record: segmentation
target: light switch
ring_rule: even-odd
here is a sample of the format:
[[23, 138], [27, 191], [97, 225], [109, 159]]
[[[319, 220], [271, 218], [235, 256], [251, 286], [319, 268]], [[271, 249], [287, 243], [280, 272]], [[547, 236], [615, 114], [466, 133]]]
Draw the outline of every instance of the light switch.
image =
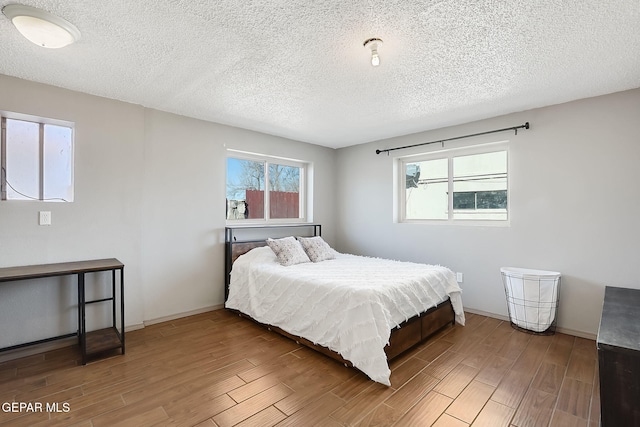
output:
[[463, 283], [463, 279], [464, 279], [463, 273], [459, 272], [457, 272], [456, 275], [456, 279], [458, 283]]
[[39, 214], [39, 225], [43, 226], [44, 225], [51, 225], [51, 212], [49, 211], [40, 211]]

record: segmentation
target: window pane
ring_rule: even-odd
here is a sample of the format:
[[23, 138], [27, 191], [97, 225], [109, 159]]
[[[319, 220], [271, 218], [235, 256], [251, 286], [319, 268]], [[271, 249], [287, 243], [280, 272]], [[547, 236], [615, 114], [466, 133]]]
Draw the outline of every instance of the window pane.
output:
[[227, 158], [226, 209], [226, 219], [264, 219], [265, 164], [262, 162], [232, 158]]
[[476, 192], [454, 192], [453, 197], [453, 210], [460, 209], [476, 209]]
[[507, 194], [506, 190], [499, 190], [497, 191], [485, 191], [477, 193], [477, 209], [507, 209]]
[[406, 176], [405, 183], [405, 192], [406, 196], [405, 203], [405, 211], [406, 219], [448, 219], [448, 158], [431, 160], [411, 163], [407, 163], [405, 167]]
[[12, 200], [29, 200], [33, 199], [37, 200], [40, 198], [39, 189], [40, 176], [39, 167], [39, 124], [20, 120], [6, 119], [6, 178], [8, 183], [7, 188], [7, 199]]
[[269, 188], [270, 218], [300, 218], [300, 201], [299, 197], [301, 173], [299, 167], [288, 166], [271, 163], [269, 165]]
[[497, 220], [507, 220], [507, 151], [494, 152], [457, 157], [453, 157], [453, 183], [454, 219]]
[[73, 176], [72, 134], [72, 128], [52, 125], [44, 125], [44, 199], [61, 199], [67, 201], [73, 201]]

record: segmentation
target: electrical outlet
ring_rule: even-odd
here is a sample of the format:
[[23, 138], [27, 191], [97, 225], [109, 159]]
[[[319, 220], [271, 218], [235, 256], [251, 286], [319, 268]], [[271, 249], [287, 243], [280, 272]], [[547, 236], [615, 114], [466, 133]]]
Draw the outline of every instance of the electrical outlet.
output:
[[49, 211], [40, 211], [39, 214], [39, 225], [43, 226], [44, 225], [51, 225], [51, 212]]
[[458, 283], [463, 283], [463, 279], [464, 279], [463, 273], [459, 272], [457, 272], [456, 275], [456, 279]]

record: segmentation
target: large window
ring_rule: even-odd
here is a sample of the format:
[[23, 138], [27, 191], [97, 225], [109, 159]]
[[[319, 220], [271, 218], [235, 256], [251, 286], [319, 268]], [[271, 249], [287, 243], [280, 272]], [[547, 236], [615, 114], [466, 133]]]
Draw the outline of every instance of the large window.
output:
[[492, 144], [471, 148], [450, 150], [403, 158], [398, 161], [401, 175], [400, 207], [401, 221], [406, 222], [441, 221], [451, 222], [496, 221], [508, 221], [508, 152], [505, 144]]
[[71, 125], [63, 125], [47, 121], [25, 119], [21, 114], [20, 119], [1, 116], [2, 131], [0, 143], [0, 157], [1, 171], [0, 175], [1, 199], [6, 200], [73, 201], [73, 129]]
[[295, 222], [304, 221], [306, 217], [305, 208], [306, 204], [305, 179], [307, 171], [307, 163], [245, 153], [233, 152], [227, 159], [226, 202], [226, 217], [227, 221], [252, 222]]

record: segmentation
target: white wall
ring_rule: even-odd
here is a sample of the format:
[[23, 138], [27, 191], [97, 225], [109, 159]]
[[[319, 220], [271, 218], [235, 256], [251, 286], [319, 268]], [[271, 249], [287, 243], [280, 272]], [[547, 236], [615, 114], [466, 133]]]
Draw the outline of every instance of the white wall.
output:
[[[125, 264], [125, 317], [127, 326], [139, 326], [145, 322], [210, 308], [223, 304], [223, 244], [225, 220], [225, 147], [299, 158], [313, 162], [315, 173], [313, 200], [315, 208], [314, 221], [323, 223], [327, 240], [333, 243], [335, 226], [333, 201], [335, 150], [157, 111], [138, 106], [0, 75], [0, 110], [75, 122], [75, 199], [73, 203], [57, 203], [12, 201], [0, 202], [0, 267], [100, 258], [116, 257]], [[75, 331], [77, 323], [75, 278], [0, 283], [0, 347]], [[52, 211], [52, 226], [38, 226], [39, 210]], [[89, 328], [100, 323], [104, 312], [94, 312], [89, 315]], [[97, 276], [96, 285], [102, 287], [109, 277]]]
[[[605, 285], [640, 288], [635, 267], [640, 257], [640, 190], [640, 146], [639, 142], [640, 89], [538, 109], [454, 127], [340, 149], [338, 153], [338, 249], [342, 251], [446, 265], [464, 274], [463, 297], [466, 308], [507, 317], [507, 309], [499, 270], [502, 265], [559, 271], [563, 274], [558, 322], [560, 328], [589, 336], [596, 335]], [[376, 155], [375, 150], [423, 142], [523, 124], [526, 120], [531, 123], [531, 130], [520, 130], [516, 137], [511, 133], [502, 133], [465, 140], [465, 144], [510, 139], [510, 227], [501, 227], [401, 224], [393, 222], [393, 163], [395, 157], [423, 151], [430, 148], [405, 150]]]
[[143, 216], [142, 223], [144, 250], [142, 256], [145, 320], [154, 320], [171, 314], [206, 308], [224, 303], [224, 267], [225, 187], [226, 149], [234, 149], [304, 160], [312, 162], [315, 174], [313, 191], [314, 221], [323, 224], [327, 241], [333, 241], [334, 220], [333, 201], [335, 150], [288, 140], [245, 130], [197, 120], [152, 110], [146, 110], [145, 174], [143, 196]]

